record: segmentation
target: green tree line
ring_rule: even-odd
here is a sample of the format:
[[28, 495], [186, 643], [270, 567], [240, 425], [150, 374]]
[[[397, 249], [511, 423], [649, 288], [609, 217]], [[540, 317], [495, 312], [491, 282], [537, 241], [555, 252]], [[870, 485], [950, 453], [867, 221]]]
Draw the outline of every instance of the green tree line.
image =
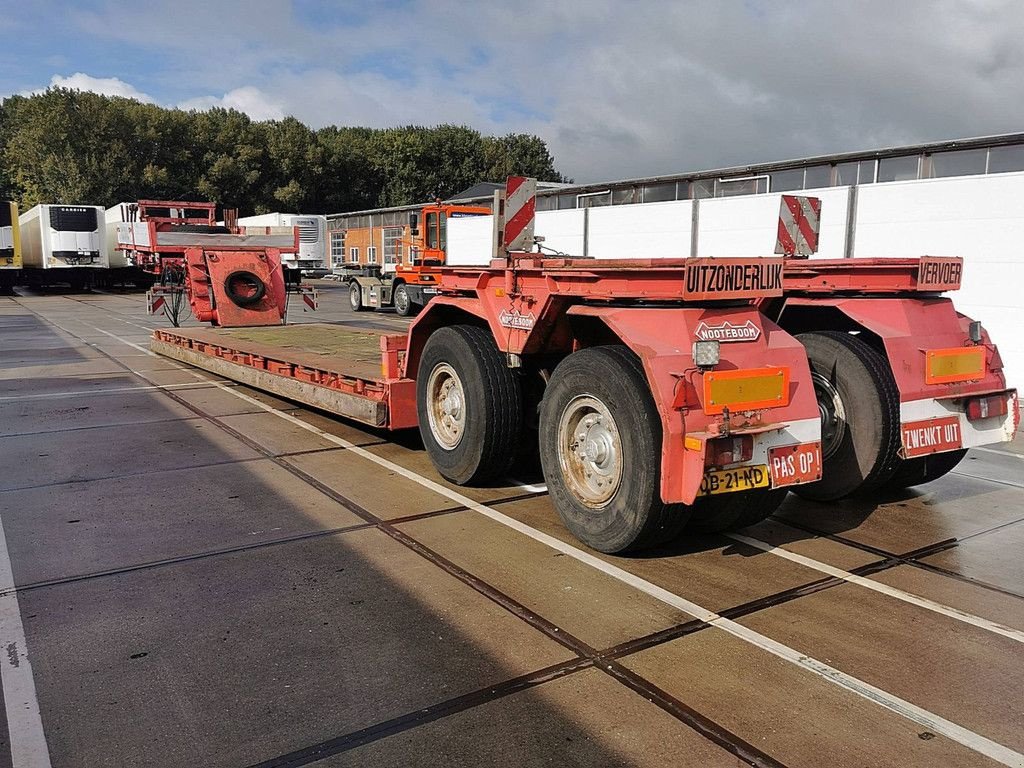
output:
[[269, 212], [329, 213], [414, 203], [449, 197], [481, 181], [500, 181], [510, 174], [531, 175], [543, 180], [563, 181], [543, 140], [532, 135], [487, 136], [462, 125], [412, 126], [384, 129], [329, 126], [315, 131], [293, 117], [272, 121], [255, 121], [239, 111], [217, 108], [204, 111], [170, 109], [125, 98], [52, 87], [39, 95], [9, 97], [0, 102], [0, 198], [17, 200], [23, 209], [39, 203], [73, 203], [109, 206], [139, 199], [208, 200], [239, 209], [242, 215]]

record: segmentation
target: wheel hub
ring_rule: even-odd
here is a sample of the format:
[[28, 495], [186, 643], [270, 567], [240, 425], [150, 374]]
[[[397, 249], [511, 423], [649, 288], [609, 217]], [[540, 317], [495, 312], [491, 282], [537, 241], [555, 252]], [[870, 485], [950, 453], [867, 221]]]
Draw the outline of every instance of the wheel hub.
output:
[[448, 363], [438, 363], [431, 372], [427, 384], [427, 409], [428, 421], [431, 433], [440, 446], [447, 450], [452, 450], [460, 443], [465, 429], [466, 416], [465, 411], [465, 396], [460, 378], [454, 369]]
[[847, 425], [844, 405], [841, 396], [830, 379], [820, 373], [812, 372], [812, 378], [821, 421], [822, 445], [823, 460], [836, 453], [842, 443], [846, 433]]
[[569, 488], [586, 505], [597, 508], [606, 505], [616, 493], [621, 482], [623, 466], [621, 440], [616, 423], [605, 405], [594, 397], [587, 395], [576, 398], [567, 405], [559, 422], [558, 437], [558, 450], [560, 466]]

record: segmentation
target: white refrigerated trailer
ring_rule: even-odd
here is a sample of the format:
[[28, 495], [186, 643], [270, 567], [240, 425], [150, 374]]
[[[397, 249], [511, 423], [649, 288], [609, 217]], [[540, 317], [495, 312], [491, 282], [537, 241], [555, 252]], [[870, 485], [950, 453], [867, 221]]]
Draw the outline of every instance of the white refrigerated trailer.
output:
[[41, 204], [20, 215], [19, 220], [22, 246], [23, 282], [30, 284], [67, 283], [74, 288], [81, 288], [91, 284], [95, 273], [109, 266], [105, 242], [104, 210], [101, 206], [79, 205], [59, 205]]
[[328, 273], [328, 246], [326, 217], [322, 215], [311, 215], [276, 213], [269, 213], [239, 218], [238, 225], [244, 227], [264, 227], [273, 228], [284, 227], [297, 227], [299, 236], [299, 251], [295, 254], [282, 254], [282, 263], [285, 268], [299, 271], [304, 275], [313, 277]]

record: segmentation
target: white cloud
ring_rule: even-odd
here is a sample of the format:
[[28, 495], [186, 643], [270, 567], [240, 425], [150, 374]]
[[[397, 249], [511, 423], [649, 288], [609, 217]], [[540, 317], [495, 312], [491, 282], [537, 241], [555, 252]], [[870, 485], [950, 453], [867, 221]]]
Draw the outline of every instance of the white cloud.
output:
[[[82, 72], [77, 72], [69, 76], [53, 75], [48, 86], [91, 92], [103, 95], [125, 97], [148, 103], [155, 103], [154, 99], [146, 93], [140, 91], [130, 84], [116, 77], [106, 78], [96, 78]], [[31, 93], [38, 93], [45, 89], [28, 92]]]
[[[188, 107], [230, 106], [261, 119], [291, 114], [312, 126], [465, 123], [487, 133], [530, 132], [546, 140], [561, 171], [582, 181], [660, 174], [898, 144], [1023, 130], [1024, 118], [1024, 4], [1010, 0], [870, 0], [841, 4], [812, 0], [721, 2], [717, 0], [648, 0], [625, 4], [608, 0], [521, 0], [519, 4], [475, 3], [470, 11], [462, 0], [412, 0], [395, 11], [377, 3], [351, 4], [348, 11], [303, 12], [304, 5], [268, 0], [156, 0], [143, 4], [108, 3], [67, 15], [71, 26], [138, 59], [137, 70], [147, 72], [146, 86], [163, 102]], [[212, 23], [195, 26], [162, 23], [168, 16], [186, 16], [211, 7]], [[134, 31], [150, 28], [145, 48], [137, 46]]]
[[279, 120], [284, 118], [286, 114], [282, 106], [258, 88], [251, 86], [244, 86], [231, 90], [220, 97], [210, 96], [202, 96], [189, 99], [177, 105], [181, 109], [189, 110], [193, 109], [204, 110], [216, 107], [220, 107], [237, 110], [246, 114], [254, 120]]

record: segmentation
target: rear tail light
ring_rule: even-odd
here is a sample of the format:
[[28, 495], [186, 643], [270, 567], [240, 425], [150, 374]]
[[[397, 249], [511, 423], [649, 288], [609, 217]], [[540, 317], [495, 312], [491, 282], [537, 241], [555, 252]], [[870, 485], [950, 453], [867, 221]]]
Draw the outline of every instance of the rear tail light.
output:
[[749, 435], [740, 435], [742, 436], [716, 438], [707, 441], [707, 450], [705, 456], [705, 465], [709, 467], [722, 467], [728, 465], [750, 461], [752, 457], [753, 447], [753, 437]]
[[974, 421], [987, 418], [1005, 416], [1008, 412], [1008, 406], [1006, 394], [1001, 394], [985, 397], [972, 398], [967, 401], [967, 416], [970, 421]]

